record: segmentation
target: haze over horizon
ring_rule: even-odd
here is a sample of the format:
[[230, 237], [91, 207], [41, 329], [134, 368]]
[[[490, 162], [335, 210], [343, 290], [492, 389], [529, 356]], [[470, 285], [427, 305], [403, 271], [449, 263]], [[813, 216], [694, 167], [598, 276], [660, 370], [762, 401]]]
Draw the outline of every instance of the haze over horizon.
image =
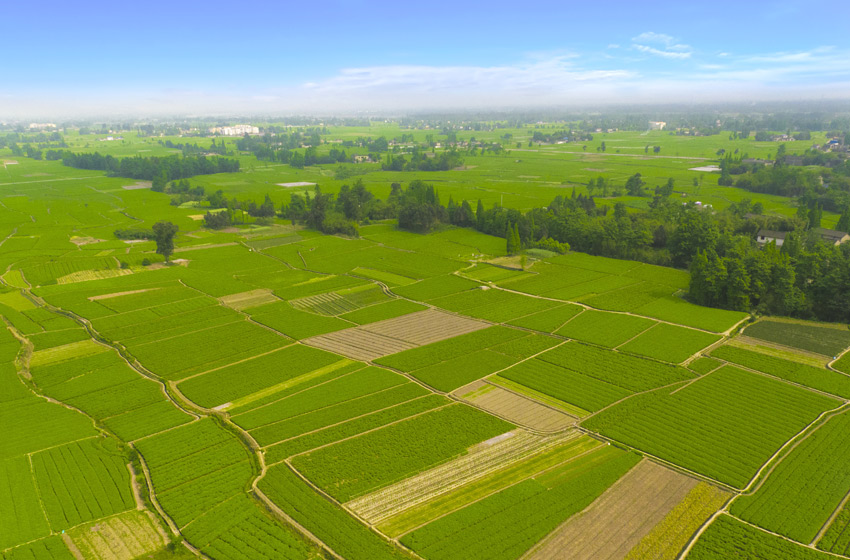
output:
[[834, 99], [850, 99], [850, 45], [845, 34], [825, 31], [850, 17], [850, 6], [840, 3], [807, 6], [794, 2], [715, 2], [710, 5], [672, 2], [583, 4], [544, 1], [532, 4], [475, 6], [437, 1], [427, 6], [336, 0], [317, 6], [254, 1], [237, 6], [216, 2], [173, 4], [155, 0], [138, 6], [90, 2], [82, 6], [49, 1], [36, 6], [22, 3], [5, 7], [7, 27], [0, 38], [0, 47], [8, 56], [0, 85], [0, 118], [51, 118], [98, 115], [209, 114], [277, 114], [472, 108], [479, 109], [523, 108], [577, 104], [688, 103]]

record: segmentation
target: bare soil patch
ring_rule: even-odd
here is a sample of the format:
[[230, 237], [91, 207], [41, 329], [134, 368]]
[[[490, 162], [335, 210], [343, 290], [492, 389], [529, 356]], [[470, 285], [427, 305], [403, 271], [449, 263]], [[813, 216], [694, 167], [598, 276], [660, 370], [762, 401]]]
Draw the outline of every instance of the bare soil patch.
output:
[[302, 343], [326, 350], [357, 360], [371, 361], [382, 357], [416, 347], [416, 345], [391, 337], [366, 331], [361, 328], [354, 328], [305, 339]]
[[239, 245], [235, 242], [228, 242], [226, 243], [197, 245], [193, 246], [179, 248], [175, 248], [174, 253], [179, 253], [192, 251], [197, 250], [209, 249], [216, 248], [232, 246]]
[[129, 190], [135, 190], [148, 189], [152, 188], [152, 182], [148, 181], [140, 181], [131, 185], [123, 186], [122, 185], [122, 189]]
[[430, 309], [370, 324], [358, 328], [366, 331], [392, 337], [417, 346], [428, 344], [486, 328], [491, 326], [487, 323], [479, 320], [449, 314], [434, 309]]
[[426, 310], [403, 316], [349, 329], [305, 339], [303, 343], [336, 353], [353, 359], [370, 361], [405, 350], [485, 328], [490, 325], [482, 321], [457, 316], [434, 310]]
[[471, 403], [508, 420], [513, 423], [528, 427], [532, 429], [544, 432], [553, 432], [565, 429], [576, 422], [576, 418], [495, 385], [490, 384], [485, 381], [478, 381], [463, 388], [463, 393], [457, 392], [466, 400]]
[[92, 296], [87, 299], [90, 301], [95, 301], [109, 299], [126, 295], [129, 295], [151, 291], [159, 289], [160, 288], [148, 288], [146, 289], [132, 290], [128, 291], [118, 292], [107, 294]]
[[546, 560], [558, 558], [568, 558], [572, 560], [620, 560], [674, 508], [697, 485], [698, 481], [645, 459], [625, 475], [582, 512], [574, 516], [563, 524], [522, 559]]
[[272, 291], [268, 289], [259, 289], [251, 291], [239, 293], [221, 297], [220, 300], [223, 304], [236, 310], [241, 310], [279, 301], [277, 297], [273, 295]]
[[286, 187], [301, 187], [312, 186], [316, 184], [317, 183], [309, 182], [291, 182], [287, 183], [280, 183], [276, 184], [279, 186]]
[[83, 246], [91, 244], [100, 243], [106, 241], [104, 240], [91, 237], [80, 237], [74, 236], [70, 238], [70, 242], [78, 246]]

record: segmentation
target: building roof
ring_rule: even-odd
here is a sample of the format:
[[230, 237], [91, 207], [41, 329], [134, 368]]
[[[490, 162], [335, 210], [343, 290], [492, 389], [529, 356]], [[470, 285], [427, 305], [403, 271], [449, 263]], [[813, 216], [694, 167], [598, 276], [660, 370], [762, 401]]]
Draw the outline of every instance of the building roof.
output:
[[822, 228], [815, 230], [822, 238], [835, 241], [841, 240], [843, 238], [848, 235], [848, 233], [836, 230]]
[[784, 240], [788, 232], [783, 232], [777, 231], [760, 229], [757, 235], [760, 238], [782, 239]]

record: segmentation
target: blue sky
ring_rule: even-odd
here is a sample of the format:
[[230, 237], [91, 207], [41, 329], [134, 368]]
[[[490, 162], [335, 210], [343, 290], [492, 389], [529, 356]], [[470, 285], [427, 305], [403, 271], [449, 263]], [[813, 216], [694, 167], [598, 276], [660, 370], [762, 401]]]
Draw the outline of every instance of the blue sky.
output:
[[502, 108], [584, 104], [850, 98], [850, 5], [842, 1], [806, 6], [804, 2], [667, 2], [571, 1], [485, 2], [368, 2], [356, 0], [325, 0], [318, 2], [215, 1], [75, 2], [42, 1], [4, 6], [0, 36], [0, 116], [114, 113], [319, 113], [454, 108]]

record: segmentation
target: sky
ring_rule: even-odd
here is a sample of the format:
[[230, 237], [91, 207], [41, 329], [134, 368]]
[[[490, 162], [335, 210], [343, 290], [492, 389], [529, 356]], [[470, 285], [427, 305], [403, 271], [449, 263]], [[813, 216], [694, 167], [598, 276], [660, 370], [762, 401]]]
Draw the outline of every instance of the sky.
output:
[[850, 2], [752, 1], [572, 1], [568, 0], [415, 2], [343, 0], [301, 1], [169, 1], [121, 2], [45, 0], [38, 2], [7, 2], [0, 12], [0, 118], [19, 118], [124, 115], [250, 115], [400, 113], [420, 110], [505, 109], [647, 103], [692, 103], [838, 99], [850, 99]]

